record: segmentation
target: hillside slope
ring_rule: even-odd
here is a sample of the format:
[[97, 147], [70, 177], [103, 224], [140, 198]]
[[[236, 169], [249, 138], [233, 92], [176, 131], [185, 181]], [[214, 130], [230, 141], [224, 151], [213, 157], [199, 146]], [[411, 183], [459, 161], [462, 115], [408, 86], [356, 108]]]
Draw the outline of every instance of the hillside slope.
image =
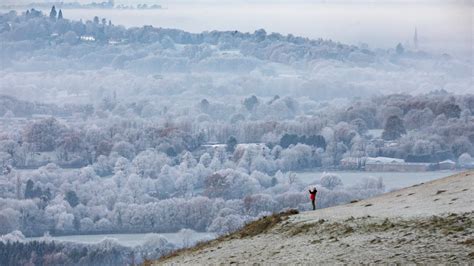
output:
[[182, 251], [154, 263], [157, 264], [212, 264], [295, 263], [336, 263], [441, 262], [474, 263], [474, 171], [463, 173], [389, 193], [354, 203], [293, 215], [281, 220], [270, 228], [257, 235], [239, 233], [201, 246], [197, 248]]

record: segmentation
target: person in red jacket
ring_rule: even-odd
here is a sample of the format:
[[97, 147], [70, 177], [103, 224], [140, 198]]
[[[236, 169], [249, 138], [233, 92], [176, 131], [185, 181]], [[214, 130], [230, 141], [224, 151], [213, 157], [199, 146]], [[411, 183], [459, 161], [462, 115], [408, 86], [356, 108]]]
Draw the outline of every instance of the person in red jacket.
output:
[[316, 187], [312, 187], [314, 188], [309, 190], [310, 196], [310, 197], [312, 204], [313, 209], [314, 211], [316, 206], [315, 204], [315, 200], [317, 191]]

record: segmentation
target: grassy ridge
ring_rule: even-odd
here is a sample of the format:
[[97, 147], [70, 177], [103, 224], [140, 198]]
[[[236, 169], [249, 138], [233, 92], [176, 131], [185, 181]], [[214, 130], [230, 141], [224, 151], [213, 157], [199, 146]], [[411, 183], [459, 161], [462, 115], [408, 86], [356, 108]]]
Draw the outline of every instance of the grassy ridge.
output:
[[171, 258], [176, 257], [185, 253], [193, 252], [218, 245], [218, 244], [228, 240], [235, 239], [240, 239], [255, 236], [267, 232], [273, 228], [278, 224], [288, 219], [289, 216], [294, 215], [299, 213], [299, 210], [291, 209], [286, 211], [278, 213], [273, 214], [269, 216], [265, 216], [255, 221], [248, 223], [241, 229], [237, 231], [227, 235], [222, 236], [216, 239], [198, 243], [192, 247], [179, 249], [173, 252], [162, 257], [157, 261], [145, 261], [143, 265], [146, 266], [150, 266], [156, 263], [161, 263]]

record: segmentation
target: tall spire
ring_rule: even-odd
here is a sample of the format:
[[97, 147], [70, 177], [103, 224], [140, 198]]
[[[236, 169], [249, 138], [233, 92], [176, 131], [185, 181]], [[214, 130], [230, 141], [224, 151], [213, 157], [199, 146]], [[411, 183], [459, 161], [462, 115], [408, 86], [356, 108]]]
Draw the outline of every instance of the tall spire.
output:
[[417, 27], [415, 27], [414, 37], [413, 42], [414, 40], [414, 47], [416, 51], [418, 48], [418, 38]]

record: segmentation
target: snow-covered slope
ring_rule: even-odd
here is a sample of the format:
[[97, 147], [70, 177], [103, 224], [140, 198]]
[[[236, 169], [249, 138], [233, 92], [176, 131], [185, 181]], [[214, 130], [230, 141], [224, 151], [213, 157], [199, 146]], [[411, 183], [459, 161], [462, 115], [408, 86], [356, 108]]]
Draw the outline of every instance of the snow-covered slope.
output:
[[422, 263], [447, 262], [474, 263], [474, 172], [471, 171], [389, 193], [362, 201], [340, 206], [307, 212], [291, 216], [264, 233], [249, 237], [236, 235], [212, 242], [199, 248], [180, 252], [175, 256], [156, 262], [158, 264], [226, 264], [237, 263], [241, 264], [264, 263], [377, 263], [392, 262], [411, 263], [415, 262]]

